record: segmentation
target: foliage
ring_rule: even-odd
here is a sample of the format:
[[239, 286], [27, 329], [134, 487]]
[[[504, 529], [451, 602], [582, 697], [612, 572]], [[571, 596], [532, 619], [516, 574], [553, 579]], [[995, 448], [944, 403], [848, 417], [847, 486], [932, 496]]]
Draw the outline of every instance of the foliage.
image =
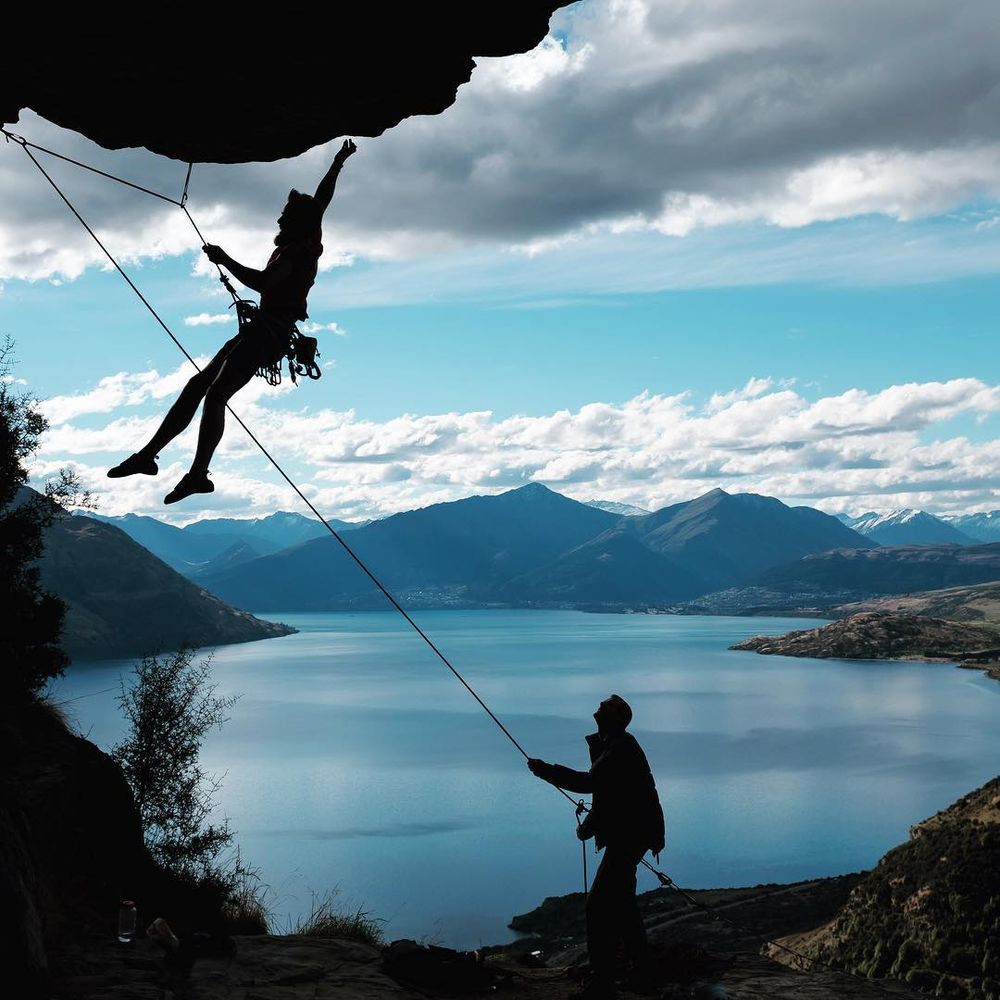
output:
[[382, 946], [384, 939], [381, 920], [371, 917], [369, 913], [359, 907], [355, 910], [340, 910], [335, 905], [335, 890], [322, 897], [313, 899], [310, 914], [291, 928], [290, 933], [296, 935], [357, 940], [378, 947]]
[[227, 869], [218, 862], [220, 853], [234, 838], [226, 819], [219, 823], [210, 822], [220, 781], [206, 774], [200, 763], [200, 750], [207, 732], [222, 725], [237, 697], [216, 697], [216, 686], [210, 683], [210, 658], [194, 663], [194, 650], [183, 648], [168, 656], [149, 655], [136, 665], [131, 687], [123, 682], [119, 702], [130, 727], [125, 739], [111, 750], [131, 786], [139, 810], [145, 841], [154, 860], [163, 868], [193, 882], [227, 882]]
[[1000, 973], [1000, 870], [1000, 778], [995, 778], [912, 831], [909, 842], [890, 851], [857, 887], [814, 951], [819, 958], [864, 975], [899, 978], [918, 988], [970, 1000], [1000, 996], [996, 988]]
[[37, 562], [43, 552], [45, 531], [68, 504], [90, 505], [90, 500], [72, 471], [62, 470], [55, 481], [46, 484], [44, 496], [25, 489], [29, 473], [26, 463], [37, 450], [40, 437], [48, 425], [34, 398], [19, 389], [13, 376], [14, 346], [9, 338], [0, 343], [0, 606], [4, 611], [5, 624], [0, 637], [0, 663], [4, 664], [0, 680], [0, 697], [8, 703], [38, 692], [50, 679], [61, 674], [69, 660], [59, 644], [66, 610], [62, 600], [42, 588]]

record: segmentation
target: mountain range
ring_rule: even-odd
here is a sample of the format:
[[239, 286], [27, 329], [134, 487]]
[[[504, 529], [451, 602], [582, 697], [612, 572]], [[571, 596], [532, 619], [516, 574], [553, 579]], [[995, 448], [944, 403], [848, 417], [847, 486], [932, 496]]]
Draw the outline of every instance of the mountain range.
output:
[[[191, 578], [205, 572], [228, 567], [328, 534], [321, 522], [297, 513], [281, 512], [255, 519], [206, 519], [179, 527], [143, 515], [105, 516], [88, 510], [75, 513], [115, 526], [177, 571]], [[330, 518], [331, 525], [338, 531], [348, 531], [360, 525]]]
[[[413, 606], [560, 606], [617, 608], [681, 600], [744, 581], [770, 567], [830, 548], [875, 545], [830, 516], [806, 507], [789, 508], [776, 499], [749, 494], [729, 495], [720, 489], [648, 515], [623, 517], [564, 497], [536, 483], [495, 496], [479, 496], [398, 514], [353, 531], [348, 543], [397, 597]], [[384, 599], [333, 538], [321, 538], [199, 578], [205, 587], [237, 606], [272, 610], [325, 610], [384, 607]]]
[[[920, 510], [905, 508], [884, 513], [870, 512], [854, 517], [840, 514], [840, 519], [849, 527], [882, 545], [922, 545], [953, 544], [966, 545], [975, 544], [977, 539], [955, 525], [936, 516]], [[998, 536], [996, 540], [1000, 540], [1000, 530]]]
[[[413, 604], [443, 606], [489, 602], [497, 587], [599, 534], [619, 520], [616, 515], [570, 500], [535, 483], [497, 496], [478, 496], [393, 515], [352, 532], [348, 543], [396, 596]], [[335, 539], [316, 539], [228, 571], [205, 575], [204, 586], [240, 606], [286, 610], [323, 610], [385, 607], [384, 599]]]
[[729, 494], [718, 488], [693, 500], [672, 505], [644, 517], [626, 517], [595, 538], [520, 579], [513, 580], [504, 592], [512, 602], [542, 603], [555, 601], [581, 605], [656, 603], [683, 600], [744, 582], [770, 567], [792, 561], [806, 554], [847, 546], [867, 548], [875, 544], [847, 528], [835, 518], [809, 507], [789, 507], [773, 498], [752, 494]]
[[648, 515], [652, 511], [629, 504], [611, 501], [605, 501], [593, 499], [585, 502], [590, 506], [621, 516], [643, 516]]
[[965, 534], [980, 542], [1000, 542], [1000, 510], [966, 514], [952, 514], [942, 515], [942, 519]]
[[[399, 600], [411, 607], [566, 607], [610, 611], [655, 607], [688, 613], [740, 613], [834, 607], [850, 600], [1000, 581], [1000, 545], [939, 545], [879, 546], [878, 531], [926, 525], [958, 534], [948, 523], [912, 510], [855, 518], [868, 536], [811, 507], [790, 507], [771, 497], [715, 491], [647, 514], [609, 502], [580, 503], [535, 483], [496, 496], [477, 496], [410, 511], [361, 525], [330, 522], [357, 554]], [[70, 522], [119, 528], [169, 564], [229, 606], [278, 612], [385, 608], [386, 600], [341, 544], [317, 521], [291, 512], [250, 520], [210, 518], [180, 528], [142, 516], [70, 518]], [[79, 582], [71, 597], [82, 608], [86, 588]], [[119, 545], [115, 550], [124, 567], [134, 560]], [[84, 620], [74, 611], [78, 632]], [[88, 625], [95, 638], [102, 630]]]

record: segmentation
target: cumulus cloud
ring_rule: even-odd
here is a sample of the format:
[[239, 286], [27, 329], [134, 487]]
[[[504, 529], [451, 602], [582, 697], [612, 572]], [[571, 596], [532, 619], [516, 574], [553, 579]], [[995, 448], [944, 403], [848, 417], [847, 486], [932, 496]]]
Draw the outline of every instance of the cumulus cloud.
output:
[[[582, 501], [596, 496], [653, 509], [721, 487], [729, 491], [757, 492], [834, 511], [913, 506], [943, 511], [1000, 507], [1000, 440], [956, 433], [954, 421], [995, 420], [1000, 410], [1000, 387], [974, 378], [895, 385], [876, 391], [856, 389], [813, 399], [794, 383], [755, 377], [742, 386], [698, 400], [685, 393], [669, 395], [644, 393], [622, 402], [593, 402], [576, 409], [498, 419], [489, 410], [398, 416], [383, 421], [365, 420], [352, 411], [294, 409], [295, 398], [257, 382], [237, 399], [237, 409], [323, 512], [347, 519], [377, 516], [479, 493], [494, 493], [537, 480]], [[159, 481], [138, 477], [108, 489], [102, 458], [129, 452], [153, 431], [166, 396], [184, 377], [180, 369], [170, 373], [121, 373], [74, 397], [49, 400], [47, 412], [54, 425], [44, 441], [39, 470], [73, 463], [86, 484], [101, 495], [106, 512], [143, 511], [162, 516], [161, 495], [190, 459], [196, 438], [192, 427], [170, 449]], [[213, 471], [217, 493], [169, 516], [189, 518], [208, 510], [241, 516], [258, 515], [297, 502], [245, 435], [233, 426], [221, 446]], [[104, 412], [110, 418], [100, 425], [94, 417]]]
[[[1000, 147], [994, 126], [1000, 113], [1000, 26], [992, 0], [886, 2], [806, 0], [704, 0], [611, 0], [578, 4], [556, 15], [551, 36], [531, 53], [482, 61], [453, 107], [440, 116], [410, 119], [378, 140], [364, 141], [342, 177], [326, 229], [326, 269], [352, 260], [418, 257], [472, 244], [559, 247], [567, 235], [640, 231], [674, 235], [755, 220], [789, 228], [877, 212], [902, 221], [941, 211], [971, 199], [1000, 197]], [[190, 203], [210, 238], [253, 263], [268, 244], [286, 191], [319, 178], [335, 145], [281, 163], [196, 167]], [[70, 276], [98, 259], [12, 146], [0, 165], [0, 183], [9, 195], [0, 240], [0, 273], [19, 277]], [[197, 243], [181, 213], [58, 164], [84, 209], [127, 256], [160, 255], [197, 249]], [[24, 132], [160, 190], [177, 193], [183, 182], [183, 166], [139, 151], [104, 152], [27, 114]]]
[[195, 315], [184, 317], [184, 325], [191, 327], [200, 326], [230, 324], [234, 322], [234, 317], [232, 313], [227, 313], [211, 314], [203, 312]]
[[[108, 414], [122, 406], [138, 406], [150, 400], [161, 400], [177, 393], [194, 373], [194, 369], [186, 363], [165, 377], [155, 371], [136, 373], [121, 372], [102, 378], [93, 389], [80, 393], [54, 396], [38, 404], [42, 412], [52, 425], [63, 425], [84, 414]], [[205, 364], [208, 358], [195, 358], [199, 365]]]
[[331, 322], [323, 324], [310, 321], [300, 324], [300, 329], [303, 333], [312, 334], [322, 332], [330, 332], [342, 337], [347, 335], [347, 331], [336, 322]]

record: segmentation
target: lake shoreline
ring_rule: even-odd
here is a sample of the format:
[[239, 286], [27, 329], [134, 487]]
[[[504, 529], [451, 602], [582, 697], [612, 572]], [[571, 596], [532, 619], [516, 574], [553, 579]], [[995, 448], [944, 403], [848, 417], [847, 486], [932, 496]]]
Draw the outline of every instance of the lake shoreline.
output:
[[[987, 777], [983, 764], [1000, 753], [991, 683], [927, 666], [744, 656], [726, 647], [754, 632], [802, 627], [801, 619], [657, 615], [604, 615], [537, 610], [421, 613], [417, 620], [531, 755], [583, 768], [594, 707], [612, 690], [629, 699], [636, 714], [633, 728], [652, 765], [671, 828], [671, 876], [688, 885], [780, 884], [867, 868], [915, 822]], [[339, 886], [339, 899], [387, 918], [390, 937], [431, 937], [449, 946], [467, 948], [505, 940], [507, 919], [541, 898], [571, 892], [580, 885], [580, 848], [562, 798], [531, 776], [502, 734], [396, 614], [384, 613], [295, 614], [285, 620], [300, 631], [273, 643], [247, 643], [206, 650], [220, 694], [241, 696], [224, 728], [207, 738], [202, 761], [207, 773], [226, 775], [217, 798], [246, 856], [275, 888], [277, 924], [292, 927], [317, 895]], [[115, 700], [134, 660], [75, 662], [51, 694], [72, 712], [80, 730], [106, 750], [121, 739], [123, 722]], [[467, 875], [489, 856], [492, 878], [474, 902], [467, 897]], [[640, 890], [656, 885], [644, 872]]]

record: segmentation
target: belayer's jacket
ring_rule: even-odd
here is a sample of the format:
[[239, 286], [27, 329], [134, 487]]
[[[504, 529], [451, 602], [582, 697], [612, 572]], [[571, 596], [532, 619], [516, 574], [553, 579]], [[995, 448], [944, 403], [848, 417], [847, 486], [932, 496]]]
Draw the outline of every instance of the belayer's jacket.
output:
[[664, 819], [655, 784], [646, 756], [634, 737], [626, 731], [603, 738], [597, 732], [586, 737], [592, 765], [589, 771], [579, 771], [557, 764], [545, 764], [538, 776], [567, 791], [592, 794], [592, 808], [582, 824], [580, 836], [584, 839], [594, 836], [597, 849], [606, 846], [659, 854], [664, 846], [665, 834]]

